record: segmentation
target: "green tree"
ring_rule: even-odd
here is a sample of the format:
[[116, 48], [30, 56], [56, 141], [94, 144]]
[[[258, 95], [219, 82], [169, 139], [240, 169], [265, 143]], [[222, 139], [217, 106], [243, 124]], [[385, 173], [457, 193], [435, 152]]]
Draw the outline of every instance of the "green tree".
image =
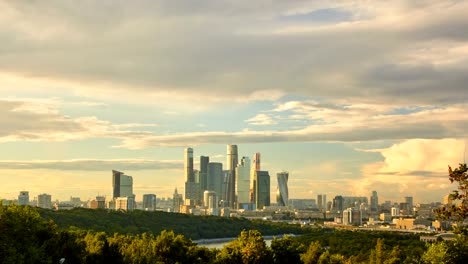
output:
[[463, 221], [468, 218], [468, 168], [465, 162], [464, 164], [459, 164], [459, 167], [453, 170], [449, 165], [449, 179], [451, 183], [457, 183], [457, 190], [453, 190], [449, 195], [449, 197], [454, 203], [450, 206], [437, 209], [436, 212], [439, 218], [444, 219], [452, 219], [456, 221], [459, 225], [454, 231], [463, 235], [468, 235], [468, 228], [463, 225]]
[[304, 252], [304, 246], [295, 240], [293, 240], [290, 236], [286, 236], [280, 239], [274, 238], [271, 243], [271, 247], [273, 254], [273, 263], [301, 263], [300, 254]]
[[314, 264], [318, 263], [320, 256], [322, 255], [323, 249], [319, 242], [317, 241], [313, 241], [309, 246], [306, 252], [302, 254], [301, 255], [301, 259], [304, 264]]
[[421, 260], [423, 263], [430, 264], [446, 264], [451, 263], [449, 259], [448, 258], [448, 246], [446, 242], [440, 242], [438, 243], [434, 243], [430, 245], [429, 246], [426, 252], [422, 255]]
[[267, 246], [260, 232], [256, 230], [252, 230], [246, 231], [242, 231], [237, 240], [231, 242], [224, 246], [222, 250], [219, 253], [216, 260], [219, 263], [242, 263], [246, 264], [261, 263], [270, 263], [273, 261], [271, 251]]

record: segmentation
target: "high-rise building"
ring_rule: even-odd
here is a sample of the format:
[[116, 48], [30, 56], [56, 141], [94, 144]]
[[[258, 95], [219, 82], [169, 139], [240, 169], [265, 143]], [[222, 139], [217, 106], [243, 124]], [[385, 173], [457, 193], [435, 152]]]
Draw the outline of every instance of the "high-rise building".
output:
[[236, 169], [236, 174], [237, 178], [236, 183], [236, 187], [237, 205], [239, 209], [249, 209], [250, 200], [249, 195], [250, 197], [250, 159], [247, 157], [243, 157], [238, 165]]
[[227, 188], [227, 202], [229, 207], [234, 208], [235, 208], [235, 187], [236, 173], [235, 169], [238, 163], [238, 150], [237, 145], [227, 145], [227, 170], [230, 171], [230, 175]]
[[193, 149], [191, 148], [186, 148], [184, 151], [184, 168], [185, 182], [195, 182], [193, 171]]
[[114, 199], [118, 197], [128, 197], [133, 195], [133, 178], [130, 176], [125, 175], [123, 172], [112, 170], [113, 176], [113, 197]]
[[29, 205], [29, 192], [27, 191], [21, 191], [18, 197], [18, 204], [21, 205]]
[[254, 182], [254, 176], [256, 171], [260, 171], [260, 156], [261, 156], [259, 152], [257, 152], [253, 157], [253, 161], [252, 163], [250, 177], [250, 193], [249, 195], [250, 203], [254, 204], [255, 202], [254, 195], [254, 191], [253, 187], [254, 185], [253, 180]]
[[252, 165], [254, 171], [260, 171], [261, 169], [260, 165], [261, 157], [260, 153], [258, 152], [256, 153], [255, 153]]
[[254, 192], [253, 194], [255, 203], [255, 207], [257, 210], [262, 209], [266, 206], [270, 206], [270, 176], [268, 172], [269, 171], [256, 171], [254, 175], [254, 179], [253, 183], [254, 185], [253, 190], [254, 188]]
[[204, 205], [206, 208], [213, 209], [218, 207], [217, 201], [217, 197], [215, 192], [213, 191], [205, 191], [204, 194]]
[[405, 214], [410, 215], [414, 214], [413, 213], [414, 204], [413, 203], [413, 198], [412, 196], [409, 196], [405, 197], [405, 203], [409, 204], [408, 205], [408, 209], [406, 213], [405, 211]]
[[231, 178], [232, 175], [230, 170], [223, 170], [223, 175], [222, 180], [223, 178], [222, 189], [222, 196], [220, 197], [221, 199], [224, 203], [223, 207], [229, 207], [228, 198], [230, 190]]
[[281, 173], [277, 173], [277, 179], [278, 183], [277, 192], [277, 204], [280, 206], [287, 206], [289, 197], [288, 190], [288, 183], [289, 173], [287, 172], [279, 172]]
[[172, 203], [173, 212], [180, 212], [180, 206], [183, 205], [183, 199], [182, 194], [179, 194], [177, 190], [177, 188], [176, 187], [173, 196], [173, 205]]
[[370, 211], [373, 212], [378, 212], [378, 196], [376, 191], [372, 191], [372, 196], [370, 198]]
[[52, 206], [51, 195], [47, 194], [39, 194], [38, 196], [37, 205], [38, 207], [45, 208], [52, 208]]
[[318, 194], [317, 197], [317, 205], [319, 210], [324, 211], [326, 210], [326, 194]]
[[399, 216], [400, 214], [400, 209], [397, 207], [392, 207], [391, 210], [391, 216]]
[[208, 174], [208, 169], [209, 157], [207, 156], [200, 156], [200, 168], [199, 173], [200, 181], [199, 179], [200, 184], [200, 188], [202, 193], [207, 190], [208, 190], [207, 180]]
[[94, 209], [104, 209], [106, 208], [106, 204], [105, 197], [103, 196], [96, 196], [96, 199], [89, 202], [89, 208]]
[[143, 210], [149, 211], [153, 211], [156, 210], [156, 195], [154, 194], [144, 194], [143, 197]]
[[333, 204], [332, 207], [334, 211], [343, 211], [343, 206], [344, 200], [342, 196], [340, 195], [336, 196], [335, 197], [333, 200]]
[[223, 168], [222, 163], [213, 162], [209, 162], [207, 168], [207, 190], [214, 191], [215, 191], [218, 198], [222, 197], [223, 191], [222, 193], [223, 177]]

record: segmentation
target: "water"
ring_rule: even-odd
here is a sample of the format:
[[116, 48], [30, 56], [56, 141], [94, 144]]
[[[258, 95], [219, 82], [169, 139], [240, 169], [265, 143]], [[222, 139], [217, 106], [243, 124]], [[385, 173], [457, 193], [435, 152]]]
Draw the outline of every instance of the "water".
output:
[[[225, 238], [211, 239], [207, 239], [192, 241], [203, 247], [212, 248], [222, 249], [225, 245], [232, 241], [237, 239], [237, 237], [233, 238]], [[264, 240], [267, 246], [271, 246], [271, 243], [274, 237], [279, 238], [281, 238], [285, 235], [278, 235], [274, 236], [264, 236]], [[290, 234], [289, 236], [296, 236], [291, 234]]]

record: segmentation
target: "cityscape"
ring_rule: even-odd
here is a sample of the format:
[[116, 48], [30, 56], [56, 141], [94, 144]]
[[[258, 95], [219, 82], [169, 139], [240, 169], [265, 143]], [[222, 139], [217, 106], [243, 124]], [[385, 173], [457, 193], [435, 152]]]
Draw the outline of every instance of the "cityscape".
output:
[[[337, 195], [329, 198], [325, 193], [306, 199], [297, 199], [288, 189], [289, 172], [285, 171], [273, 173], [262, 167], [261, 152], [254, 153], [251, 157], [245, 156], [239, 157], [238, 145], [227, 145], [226, 155], [227, 159], [225, 164], [218, 162], [210, 162], [210, 157], [201, 155], [198, 168], [194, 168], [194, 148], [189, 147], [184, 149], [184, 188], [175, 189], [172, 197], [160, 197], [155, 193], [143, 194], [138, 200], [133, 191], [134, 177], [117, 170], [112, 170], [112, 197], [101, 196], [97, 195], [93, 200], [83, 201], [78, 197], [70, 197], [69, 201], [53, 201], [51, 194], [39, 194], [30, 201], [29, 191], [20, 191], [17, 200], [2, 200], [4, 205], [15, 204], [36, 206], [42, 208], [61, 210], [68, 210], [79, 207], [94, 209], [162, 211], [198, 215], [209, 215], [229, 217], [244, 217], [252, 219], [282, 220], [286, 214], [294, 216], [290, 219], [312, 220], [334, 220], [325, 223], [334, 226], [338, 225], [381, 226], [412, 230], [441, 230], [449, 228], [449, 223], [434, 221], [434, 210], [441, 207], [452, 205], [448, 194], [442, 200], [424, 204], [414, 204], [412, 196], [405, 196], [399, 201], [379, 200], [378, 191], [373, 191], [367, 196], [355, 196]], [[272, 190], [276, 190], [275, 197], [271, 197]]]

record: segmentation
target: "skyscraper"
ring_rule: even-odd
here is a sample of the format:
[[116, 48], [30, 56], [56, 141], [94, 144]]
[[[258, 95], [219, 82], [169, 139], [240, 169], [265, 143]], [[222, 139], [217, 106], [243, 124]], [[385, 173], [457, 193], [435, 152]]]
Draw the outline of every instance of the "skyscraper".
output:
[[227, 202], [229, 207], [234, 208], [235, 208], [235, 189], [236, 173], [235, 169], [238, 163], [238, 150], [237, 145], [227, 145], [227, 170], [230, 171], [230, 175], [227, 188]]
[[18, 197], [18, 204], [21, 205], [29, 205], [29, 192], [27, 191], [21, 191]]
[[153, 211], [156, 210], [156, 195], [154, 194], [144, 194], [143, 197], [143, 210], [149, 211]]
[[123, 172], [112, 170], [113, 176], [112, 180], [113, 184], [113, 197], [114, 199], [118, 197], [126, 197], [133, 196], [133, 178], [130, 176], [125, 175]]
[[253, 156], [253, 160], [251, 168], [250, 177], [250, 192], [249, 196], [250, 200], [250, 203], [254, 204], [255, 202], [254, 194], [255, 190], [253, 189], [254, 187], [254, 176], [256, 171], [260, 171], [260, 156], [261, 156], [259, 152], [258, 152]]
[[223, 168], [222, 163], [213, 162], [209, 162], [207, 168], [207, 190], [214, 191], [219, 199], [222, 197], [223, 173]]
[[378, 196], [376, 191], [372, 191], [372, 196], [370, 198], [370, 211], [373, 212], [378, 212]]
[[281, 173], [277, 173], [277, 179], [278, 183], [277, 192], [277, 204], [280, 206], [287, 206], [289, 197], [288, 192], [288, 184], [289, 173], [287, 172], [279, 172]]
[[207, 156], [200, 156], [200, 168], [199, 172], [200, 178], [200, 188], [202, 193], [206, 190], [208, 190], [207, 183], [207, 175], [208, 169], [209, 157]]
[[260, 160], [261, 156], [259, 152], [255, 153], [252, 165], [254, 171], [260, 171], [261, 169], [260, 164]]
[[195, 182], [193, 171], [193, 149], [191, 148], [186, 148], [184, 151], [184, 168], [185, 182]]
[[322, 194], [318, 194], [317, 197], [317, 206], [319, 210], [322, 210], [323, 208], [323, 196]]
[[172, 208], [173, 206], [173, 212], [180, 212], [180, 206], [183, 205], [183, 199], [182, 194], [179, 194], [177, 190], [177, 188], [176, 187], [173, 196], [173, 203]]
[[250, 201], [249, 197], [250, 193], [250, 159], [247, 157], [243, 157], [238, 165], [236, 169], [236, 177], [237, 175], [236, 184], [237, 207], [240, 209], [248, 209]]
[[265, 205], [266, 206], [270, 206], [270, 176], [268, 172], [269, 171], [256, 171], [254, 174], [253, 186], [254, 192], [253, 194], [255, 203], [255, 208], [258, 209], [263, 209]]

